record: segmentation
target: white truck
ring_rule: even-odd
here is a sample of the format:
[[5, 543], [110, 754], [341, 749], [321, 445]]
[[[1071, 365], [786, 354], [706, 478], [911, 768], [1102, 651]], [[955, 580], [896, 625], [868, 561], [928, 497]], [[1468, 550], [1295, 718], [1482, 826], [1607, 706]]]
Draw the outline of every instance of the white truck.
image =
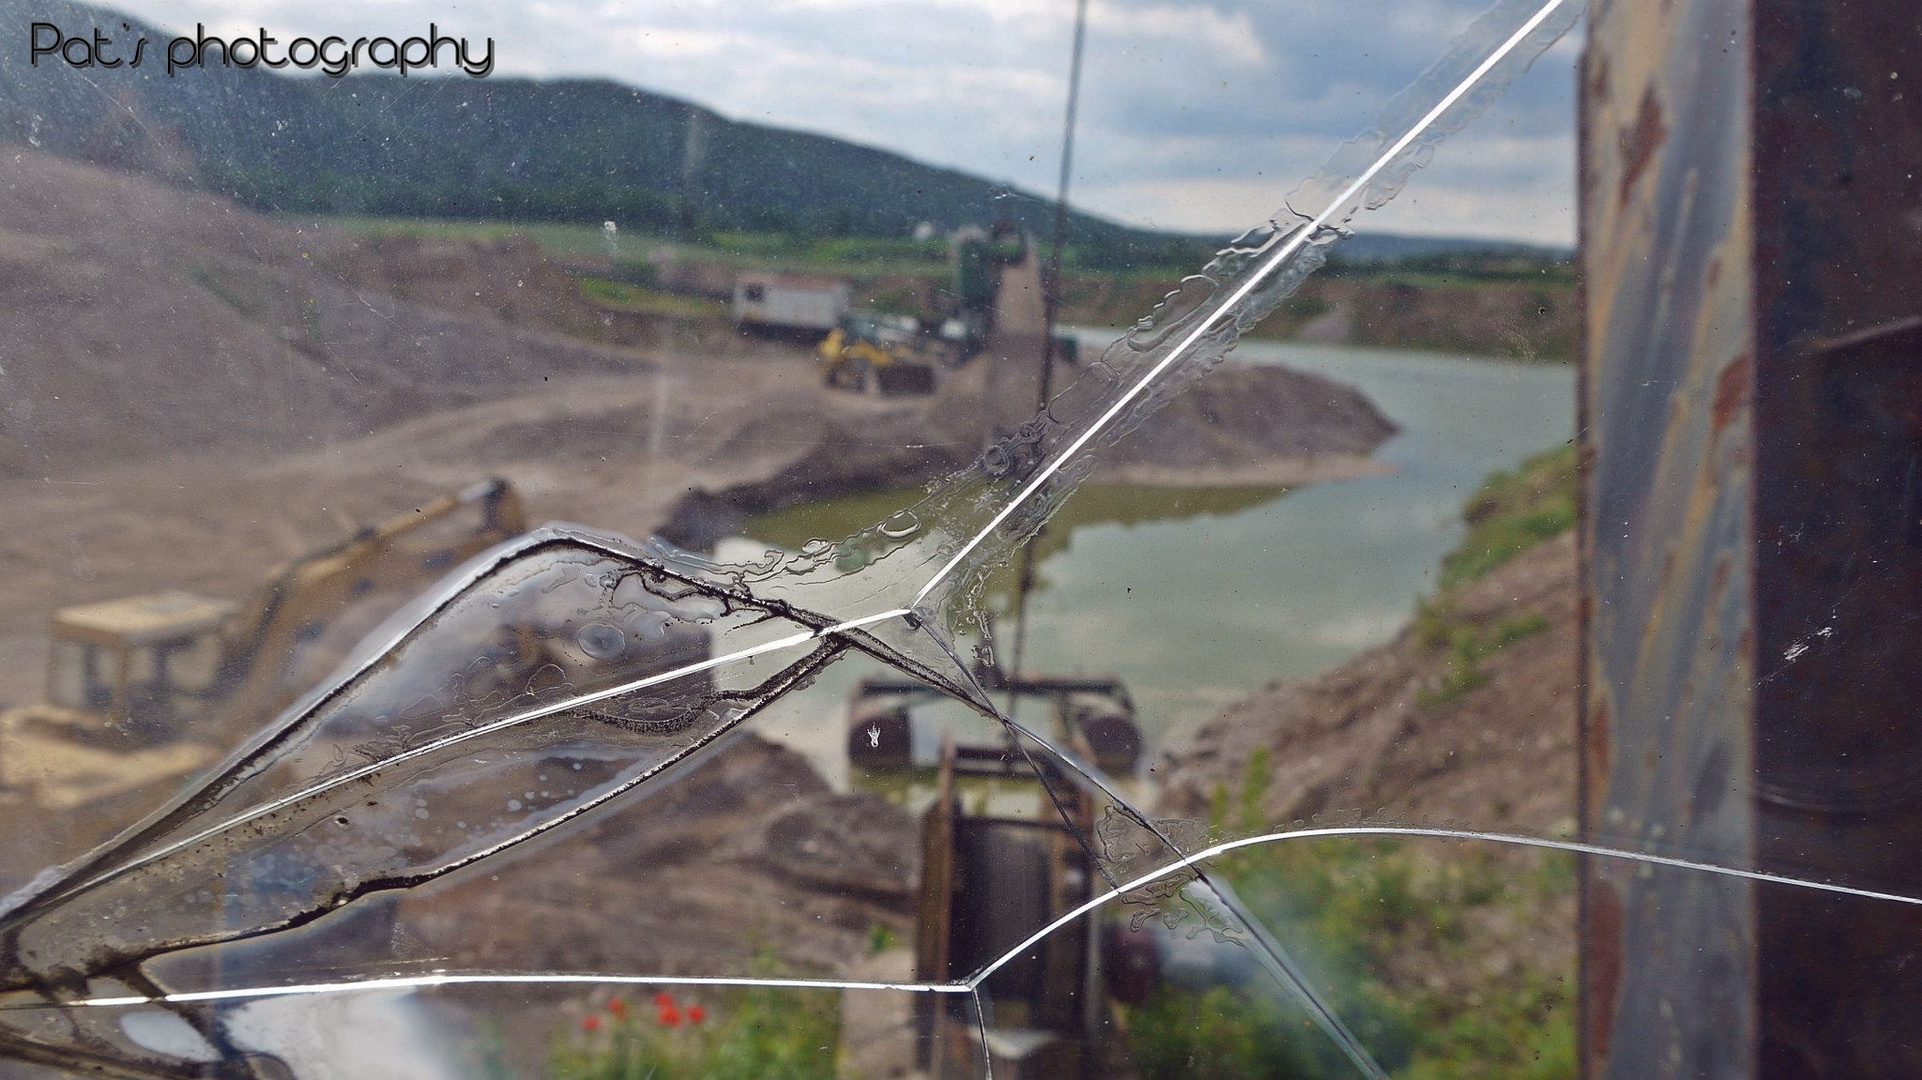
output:
[[736, 279], [732, 301], [732, 316], [737, 328], [820, 335], [834, 329], [849, 307], [850, 287], [846, 281], [829, 278], [755, 272], [740, 274]]

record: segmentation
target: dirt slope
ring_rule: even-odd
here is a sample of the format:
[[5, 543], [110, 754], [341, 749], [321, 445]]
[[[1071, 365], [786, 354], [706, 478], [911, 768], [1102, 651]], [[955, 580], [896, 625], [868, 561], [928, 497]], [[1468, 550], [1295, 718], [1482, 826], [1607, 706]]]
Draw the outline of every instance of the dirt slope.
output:
[[[1169, 815], [1207, 821], [1218, 790], [1231, 806], [1256, 762], [1266, 760], [1268, 784], [1257, 808], [1231, 827], [1236, 832], [1388, 820], [1547, 837], [1573, 836], [1575, 801], [1576, 574], [1572, 533], [1563, 533], [1456, 590], [1451, 621], [1486, 640], [1500, 640], [1500, 626], [1539, 628], [1477, 660], [1485, 682], [1464, 691], [1455, 659], [1414, 629], [1311, 681], [1279, 684], [1222, 712], [1156, 769], [1167, 778], [1160, 808]], [[1358, 865], [1371, 869], [1342, 878], [1348, 908], [1367, 928], [1360, 947], [1375, 959], [1369, 973], [1422, 1017], [1426, 1053], [1473, 1071], [1436, 1070], [1433, 1075], [1515, 1075], [1547, 1053], [1572, 1057], [1575, 902], [1570, 858], [1518, 847], [1461, 841], [1403, 840]], [[1306, 859], [1307, 873], [1316, 870], [1313, 853], [1364, 848], [1359, 841], [1336, 840], [1254, 849], [1249, 859]], [[1479, 1044], [1472, 1032], [1500, 1032]]]
[[[904, 810], [875, 795], [835, 795], [799, 754], [751, 736], [649, 797], [640, 798], [568, 839], [562, 871], [542, 852], [408, 899], [402, 920], [429, 950], [456, 950], [475, 967], [692, 973], [744, 972], [757, 947], [778, 942], [789, 961], [817, 970], [833, 969], [860, 950], [876, 922], [905, 933], [921, 854], [915, 820]], [[746, 894], [764, 902], [743, 906]], [[609, 924], [618, 911], [619, 931]]]
[[0, 363], [0, 475], [59, 475], [78, 465], [192, 449], [291, 451], [358, 435], [406, 416], [489, 397], [557, 375], [623, 372], [646, 368], [641, 358], [506, 324], [487, 312], [449, 310], [410, 302], [317, 265], [315, 257], [342, 244], [255, 214], [222, 199], [13, 147], [0, 154], [0, 339], [8, 343]]
[[1266, 748], [1274, 776], [1263, 809], [1269, 820], [1283, 823], [1362, 810], [1431, 824], [1451, 819], [1472, 828], [1545, 834], [1573, 826], [1574, 809], [1575, 560], [1572, 534], [1565, 534], [1511, 560], [1459, 591], [1458, 618], [1483, 630], [1530, 612], [1545, 617], [1547, 626], [1480, 659], [1486, 682], [1448, 700], [1438, 701], [1452, 661], [1443, 651], [1425, 647], [1414, 628], [1315, 679], [1277, 684], [1227, 710], [1200, 728], [1156, 770], [1165, 778], [1161, 806], [1176, 815], [1205, 816], [1216, 784], [1235, 791], [1256, 748]]
[[[1402, 349], [1413, 348], [1524, 360], [1573, 360], [1579, 311], [1569, 283], [1548, 280], [1482, 281], [1435, 276], [1420, 284], [1385, 277], [1313, 276], [1255, 331], [1259, 337]], [[1166, 286], [1153, 280], [1087, 277], [1070, 281], [1064, 312], [1065, 320], [1090, 325], [1118, 325], [1134, 319], [1160, 299]]]

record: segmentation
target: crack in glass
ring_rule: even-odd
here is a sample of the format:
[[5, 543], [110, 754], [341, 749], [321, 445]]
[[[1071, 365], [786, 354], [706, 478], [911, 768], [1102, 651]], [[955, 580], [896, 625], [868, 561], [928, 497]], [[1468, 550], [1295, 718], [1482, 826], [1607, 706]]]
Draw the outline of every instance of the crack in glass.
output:
[[[125, 1076], [280, 1075], [285, 1066], [242, 1049], [207, 1005], [251, 999], [476, 984], [741, 986], [892, 991], [952, 997], [967, 1006], [987, 1070], [992, 981], [1026, 952], [1111, 904], [1130, 908], [1129, 921], [1244, 951], [1279, 992], [1293, 998], [1357, 1073], [1388, 1075], [1295, 956], [1203, 863], [1262, 844], [1336, 837], [1410, 837], [1475, 841], [1566, 852], [1907, 904], [1917, 898], [1727, 865], [1648, 850], [1438, 826], [1365, 822], [1214, 839], [1188, 821], [1151, 818], [1073, 751], [1014, 719], [978, 674], [992, 659], [983, 597], [989, 573], [1008, 562], [1094, 471], [1101, 455], [1207, 372], [1322, 263], [1355, 214], [1387, 204], [1448, 134], [1462, 128], [1576, 21], [1580, 0], [1502, 0], [1316, 177], [1291, 193], [1280, 215], [1236, 240], [1048, 401], [1049, 406], [918, 501], [859, 533], [754, 564], [732, 564], [574, 526], [548, 526], [482, 555], [371, 634], [337, 673], [210, 772], [205, 783], [92, 854], [9, 897], [0, 913], [0, 1054]], [[432, 972], [287, 985], [171, 990], [146, 969], [160, 957], [294, 930], [372, 894], [415, 888], [540, 838], [640, 788], [670, 782], [766, 708], [849, 654], [863, 654], [994, 719], [1047, 795], [1055, 814], [1108, 887], [957, 980], [931, 982], [617, 974]], [[157, 1007], [172, 1036], [133, 1037], [119, 1013]], [[1068, 808], [1087, 803], [1100, 815], [1087, 827]]]

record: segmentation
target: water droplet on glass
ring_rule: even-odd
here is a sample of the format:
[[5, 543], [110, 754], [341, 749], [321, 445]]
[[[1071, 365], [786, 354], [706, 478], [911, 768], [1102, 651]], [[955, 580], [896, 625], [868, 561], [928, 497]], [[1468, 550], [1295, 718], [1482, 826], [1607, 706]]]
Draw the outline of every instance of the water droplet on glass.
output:
[[605, 660], [617, 657], [625, 650], [626, 639], [624, 633], [618, 628], [605, 623], [589, 623], [578, 632], [576, 640], [582, 650], [593, 659]]
[[880, 529], [883, 534], [891, 538], [902, 538], [912, 535], [920, 528], [920, 521], [912, 511], [904, 509], [893, 514], [881, 524]]

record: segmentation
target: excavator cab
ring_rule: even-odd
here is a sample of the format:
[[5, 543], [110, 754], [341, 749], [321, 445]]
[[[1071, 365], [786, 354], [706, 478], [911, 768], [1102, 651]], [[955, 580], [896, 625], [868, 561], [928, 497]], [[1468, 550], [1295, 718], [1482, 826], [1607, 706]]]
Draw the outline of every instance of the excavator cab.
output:
[[158, 742], [200, 711], [215, 690], [223, 655], [221, 631], [236, 605], [177, 590], [64, 608], [53, 619], [48, 695], [63, 720], [140, 746]]
[[913, 318], [858, 312], [845, 314], [816, 350], [825, 384], [871, 394], [928, 394], [936, 390], [936, 371], [945, 358], [945, 348]]

